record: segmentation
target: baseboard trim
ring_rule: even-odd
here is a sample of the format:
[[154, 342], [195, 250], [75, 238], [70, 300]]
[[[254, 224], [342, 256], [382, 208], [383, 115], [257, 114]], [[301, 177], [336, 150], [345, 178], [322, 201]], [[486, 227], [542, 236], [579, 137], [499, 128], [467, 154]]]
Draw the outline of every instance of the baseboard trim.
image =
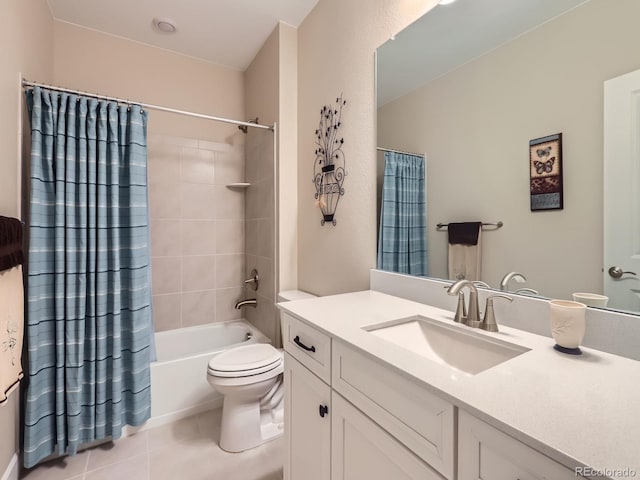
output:
[[151, 417], [147, 422], [140, 426], [135, 427], [128, 425], [124, 426], [122, 436], [123, 438], [139, 432], [176, 422], [182, 419], [201, 413], [222, 407], [224, 397], [220, 396], [212, 401], [203, 403], [177, 411], [168, 413], [163, 415], [155, 416]]
[[18, 455], [14, 453], [7, 467], [0, 480], [18, 480], [19, 476]]

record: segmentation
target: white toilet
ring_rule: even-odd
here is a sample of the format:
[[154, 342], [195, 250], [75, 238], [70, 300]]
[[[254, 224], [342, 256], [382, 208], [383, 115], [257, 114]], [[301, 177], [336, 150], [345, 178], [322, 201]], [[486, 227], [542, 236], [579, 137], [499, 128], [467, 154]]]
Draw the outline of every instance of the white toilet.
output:
[[[212, 358], [208, 363], [207, 379], [216, 390], [224, 396], [221, 431], [219, 446], [224, 450], [230, 452], [240, 452], [253, 448], [282, 434], [284, 412], [283, 403], [284, 391], [282, 383], [283, 363], [283, 353], [271, 345], [261, 343], [237, 347], [226, 351]], [[278, 294], [278, 301], [287, 301], [314, 297], [304, 292], [289, 291]]]

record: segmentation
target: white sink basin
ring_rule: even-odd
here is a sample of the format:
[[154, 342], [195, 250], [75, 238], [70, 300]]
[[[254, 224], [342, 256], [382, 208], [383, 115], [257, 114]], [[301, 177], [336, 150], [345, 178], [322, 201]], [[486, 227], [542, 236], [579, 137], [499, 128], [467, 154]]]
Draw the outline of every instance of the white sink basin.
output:
[[479, 334], [468, 328], [452, 326], [421, 316], [405, 318], [363, 327], [362, 328], [370, 333], [439, 364], [443, 364], [468, 374], [474, 375], [506, 361], [530, 350], [521, 346]]

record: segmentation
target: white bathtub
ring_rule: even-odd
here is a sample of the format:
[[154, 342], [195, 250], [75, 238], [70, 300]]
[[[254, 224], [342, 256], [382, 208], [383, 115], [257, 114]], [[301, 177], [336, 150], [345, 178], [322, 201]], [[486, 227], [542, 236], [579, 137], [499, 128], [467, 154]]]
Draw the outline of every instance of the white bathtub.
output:
[[191, 327], [156, 333], [155, 336], [158, 361], [151, 363], [151, 423], [155, 425], [171, 422], [187, 416], [222, 406], [222, 397], [209, 384], [206, 377], [208, 361], [214, 356], [231, 347], [253, 343], [270, 343], [269, 339], [247, 322], [243, 321], [230, 322]]

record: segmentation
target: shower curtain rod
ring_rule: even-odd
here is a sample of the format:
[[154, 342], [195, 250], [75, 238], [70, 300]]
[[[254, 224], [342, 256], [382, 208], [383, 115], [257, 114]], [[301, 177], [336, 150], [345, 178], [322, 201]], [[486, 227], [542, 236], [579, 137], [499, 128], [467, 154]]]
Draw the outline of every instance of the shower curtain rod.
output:
[[22, 88], [39, 87], [55, 91], [80, 95], [124, 104], [137, 105], [143, 108], [150, 109], [172, 113], [203, 119], [223, 122], [241, 126], [264, 129], [274, 131], [274, 127], [265, 125], [213, 116], [166, 107], [123, 99], [115, 97], [111, 97], [82, 91], [69, 89], [30, 81], [23, 79], [22, 84]]
[[423, 154], [415, 153], [411, 152], [407, 152], [398, 150], [385, 148], [381, 147], [377, 147], [376, 150], [379, 151], [386, 152], [403, 154], [408, 155], [412, 155], [422, 157], [424, 158], [426, 156]]

